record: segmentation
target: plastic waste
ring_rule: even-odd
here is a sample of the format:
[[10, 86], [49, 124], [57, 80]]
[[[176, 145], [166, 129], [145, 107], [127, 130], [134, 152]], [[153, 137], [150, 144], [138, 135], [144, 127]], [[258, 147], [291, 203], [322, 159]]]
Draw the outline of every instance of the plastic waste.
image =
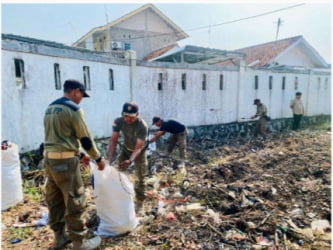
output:
[[21, 242], [21, 239], [17, 239], [19, 238], [11, 240], [11, 244], [15, 244]]
[[46, 226], [48, 223], [48, 213], [44, 213], [42, 216], [42, 218], [37, 221], [36, 224], [38, 226]]

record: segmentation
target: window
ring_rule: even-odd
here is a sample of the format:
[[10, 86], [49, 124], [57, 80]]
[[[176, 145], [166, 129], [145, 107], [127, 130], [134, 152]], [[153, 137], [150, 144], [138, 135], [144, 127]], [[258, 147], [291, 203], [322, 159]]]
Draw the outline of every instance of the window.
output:
[[322, 88], [321, 87], [321, 79], [322, 78], [318, 77], [318, 89]]
[[328, 78], [326, 76], [325, 81], [325, 89], [328, 89]]
[[158, 90], [163, 90], [163, 73], [159, 73], [158, 86]]
[[24, 61], [21, 59], [14, 59], [15, 69], [16, 85], [20, 87], [21, 88], [25, 88], [24, 68]]
[[182, 83], [182, 90], [185, 90], [186, 88], [186, 73], [183, 73], [182, 76], [181, 85]]
[[54, 70], [55, 84], [55, 88], [56, 90], [60, 90], [61, 88], [61, 84], [60, 71], [60, 67], [58, 63], [55, 63], [54, 66]]
[[206, 74], [203, 74], [202, 83], [202, 90], [206, 90]]
[[114, 81], [113, 70], [111, 69], [109, 69], [109, 88], [110, 90], [114, 90]]
[[220, 74], [220, 78], [219, 87], [220, 90], [224, 90], [223, 89], [224, 85], [223, 87], [224, 83], [223, 74]]
[[256, 91], [259, 87], [259, 79], [258, 75], [255, 75], [255, 81], [254, 88]]
[[84, 85], [86, 89], [87, 90], [91, 90], [90, 83], [90, 79], [89, 66], [83, 66], [83, 71]]
[[282, 90], [285, 90], [285, 87], [286, 77], [282, 77]]
[[295, 77], [294, 84], [294, 89], [297, 90], [298, 88], [298, 77]]
[[269, 76], [269, 89], [272, 90], [273, 84], [273, 76]]
[[124, 50], [130, 50], [131, 48], [131, 43], [125, 42], [124, 45]]

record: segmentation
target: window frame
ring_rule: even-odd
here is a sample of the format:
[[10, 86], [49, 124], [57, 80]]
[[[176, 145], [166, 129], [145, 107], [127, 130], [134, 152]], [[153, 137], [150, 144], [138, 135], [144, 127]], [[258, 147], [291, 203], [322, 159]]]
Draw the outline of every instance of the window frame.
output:
[[202, 76], [202, 89], [203, 91], [207, 90], [207, 75], [204, 73]]
[[298, 78], [299, 77], [295, 76], [294, 83], [294, 90], [298, 90], [298, 85], [299, 83]]
[[224, 86], [224, 75], [222, 74], [220, 74], [219, 81], [219, 89], [222, 90], [223, 90]]
[[284, 75], [282, 78], [282, 84], [281, 89], [284, 90], [285, 90], [286, 84], [286, 78]]
[[109, 68], [109, 90], [113, 91], [114, 89], [115, 91], [114, 77], [114, 73], [113, 69]]
[[273, 88], [273, 77], [271, 74], [269, 77], [269, 90], [272, 90]]
[[255, 75], [254, 80], [254, 89], [257, 90], [259, 89], [259, 76], [257, 75]]
[[90, 67], [88, 66], [83, 66], [83, 82], [86, 90], [91, 90], [90, 73]]
[[181, 86], [182, 90], [186, 90], [186, 73], [182, 73], [181, 78]]
[[162, 91], [163, 89], [163, 73], [158, 73], [158, 81], [157, 90]]
[[[21, 88], [26, 88], [25, 74], [24, 67], [24, 60], [20, 58], [14, 58], [14, 64], [15, 74], [15, 78], [16, 86], [20, 87]], [[19, 72], [19, 76], [18, 74]]]
[[61, 79], [60, 64], [58, 63], [54, 63], [54, 71], [55, 85], [55, 89], [57, 90], [61, 90]]

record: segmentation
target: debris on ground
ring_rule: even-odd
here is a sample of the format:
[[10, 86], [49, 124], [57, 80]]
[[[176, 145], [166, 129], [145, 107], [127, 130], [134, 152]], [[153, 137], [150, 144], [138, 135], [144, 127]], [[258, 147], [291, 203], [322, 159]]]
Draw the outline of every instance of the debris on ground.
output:
[[[150, 156], [151, 175], [147, 179], [147, 198], [139, 215], [140, 223], [135, 231], [127, 235], [103, 239], [100, 249], [239, 249], [331, 249], [331, 243], [331, 144], [331, 133], [324, 130], [312, 130], [306, 129], [296, 132], [283, 132], [264, 141], [246, 140], [236, 140], [227, 144], [202, 138], [188, 142], [189, 158], [184, 168], [175, 168], [175, 158], [160, 155], [161, 152], [153, 152]], [[31, 186], [26, 185], [23, 202], [14, 207], [2, 212], [2, 248], [7, 249], [44, 249], [51, 246], [54, 237], [48, 226], [15, 227], [19, 224], [31, 225], [38, 220], [45, 218], [42, 208], [46, 206], [43, 193], [45, 180], [43, 169], [24, 174], [24, 183], [30, 182], [41, 195], [34, 193]], [[88, 169], [82, 169], [89, 199], [89, 207], [87, 225], [92, 235], [98, 224], [93, 200]]]

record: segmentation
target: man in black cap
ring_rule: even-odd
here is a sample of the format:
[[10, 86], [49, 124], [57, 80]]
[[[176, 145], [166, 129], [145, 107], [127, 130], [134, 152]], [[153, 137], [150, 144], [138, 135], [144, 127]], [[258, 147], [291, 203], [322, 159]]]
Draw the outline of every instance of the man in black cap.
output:
[[[103, 170], [105, 166], [104, 160], [96, 147], [95, 143], [87, 127], [82, 109], [78, 105], [81, 101], [83, 97], [90, 97], [85, 91], [84, 85], [78, 80], [70, 79], [65, 81], [64, 86], [64, 93], [63, 97], [56, 100], [48, 106], [44, 118], [45, 137], [44, 144], [44, 154], [45, 160], [44, 165], [48, 178], [46, 186], [46, 201], [48, 205], [49, 213], [49, 225], [55, 234], [54, 249], [62, 249], [71, 239], [74, 249], [94, 249], [100, 245], [101, 239], [97, 236], [90, 239], [85, 239], [88, 230], [85, 224], [85, 212], [87, 205], [85, 195], [85, 190], [80, 171], [80, 161], [86, 164], [89, 163], [90, 157], [96, 161], [99, 170]], [[81, 146], [88, 154], [78, 152]], [[65, 224], [69, 232], [69, 238], [65, 231]]]
[[135, 164], [134, 169], [137, 180], [135, 184], [136, 202], [136, 208], [138, 212], [141, 208], [145, 197], [145, 185], [144, 178], [147, 174], [148, 170], [147, 169], [148, 164], [146, 154], [144, 148], [148, 133], [148, 127], [146, 123], [139, 115], [139, 110], [138, 105], [133, 102], [127, 102], [123, 105], [122, 116], [115, 119], [113, 125], [113, 132], [110, 141], [108, 152], [109, 161], [111, 164], [114, 160], [117, 145], [120, 132], [121, 131], [124, 138], [124, 143], [121, 149], [120, 157], [118, 157], [119, 169], [125, 171], [134, 162]]
[[185, 162], [186, 156], [186, 141], [187, 131], [185, 125], [177, 121], [173, 120], [169, 120], [165, 121], [163, 120], [159, 117], [153, 117], [153, 121], [152, 125], [159, 127], [159, 130], [150, 141], [150, 143], [156, 141], [159, 137], [163, 135], [167, 132], [171, 133], [171, 136], [169, 138], [169, 144], [167, 150], [169, 154], [171, 154], [176, 144], [178, 143], [179, 147], [179, 153], [181, 161]]
[[261, 103], [260, 99], [255, 99], [253, 105], [256, 105], [257, 107], [257, 111], [255, 115], [250, 118], [252, 119], [256, 119], [254, 118], [259, 117], [259, 120], [257, 120], [255, 128], [254, 135], [256, 137], [259, 135], [257, 134], [261, 134], [264, 140], [266, 139], [266, 135], [267, 117], [267, 106], [262, 103]]

